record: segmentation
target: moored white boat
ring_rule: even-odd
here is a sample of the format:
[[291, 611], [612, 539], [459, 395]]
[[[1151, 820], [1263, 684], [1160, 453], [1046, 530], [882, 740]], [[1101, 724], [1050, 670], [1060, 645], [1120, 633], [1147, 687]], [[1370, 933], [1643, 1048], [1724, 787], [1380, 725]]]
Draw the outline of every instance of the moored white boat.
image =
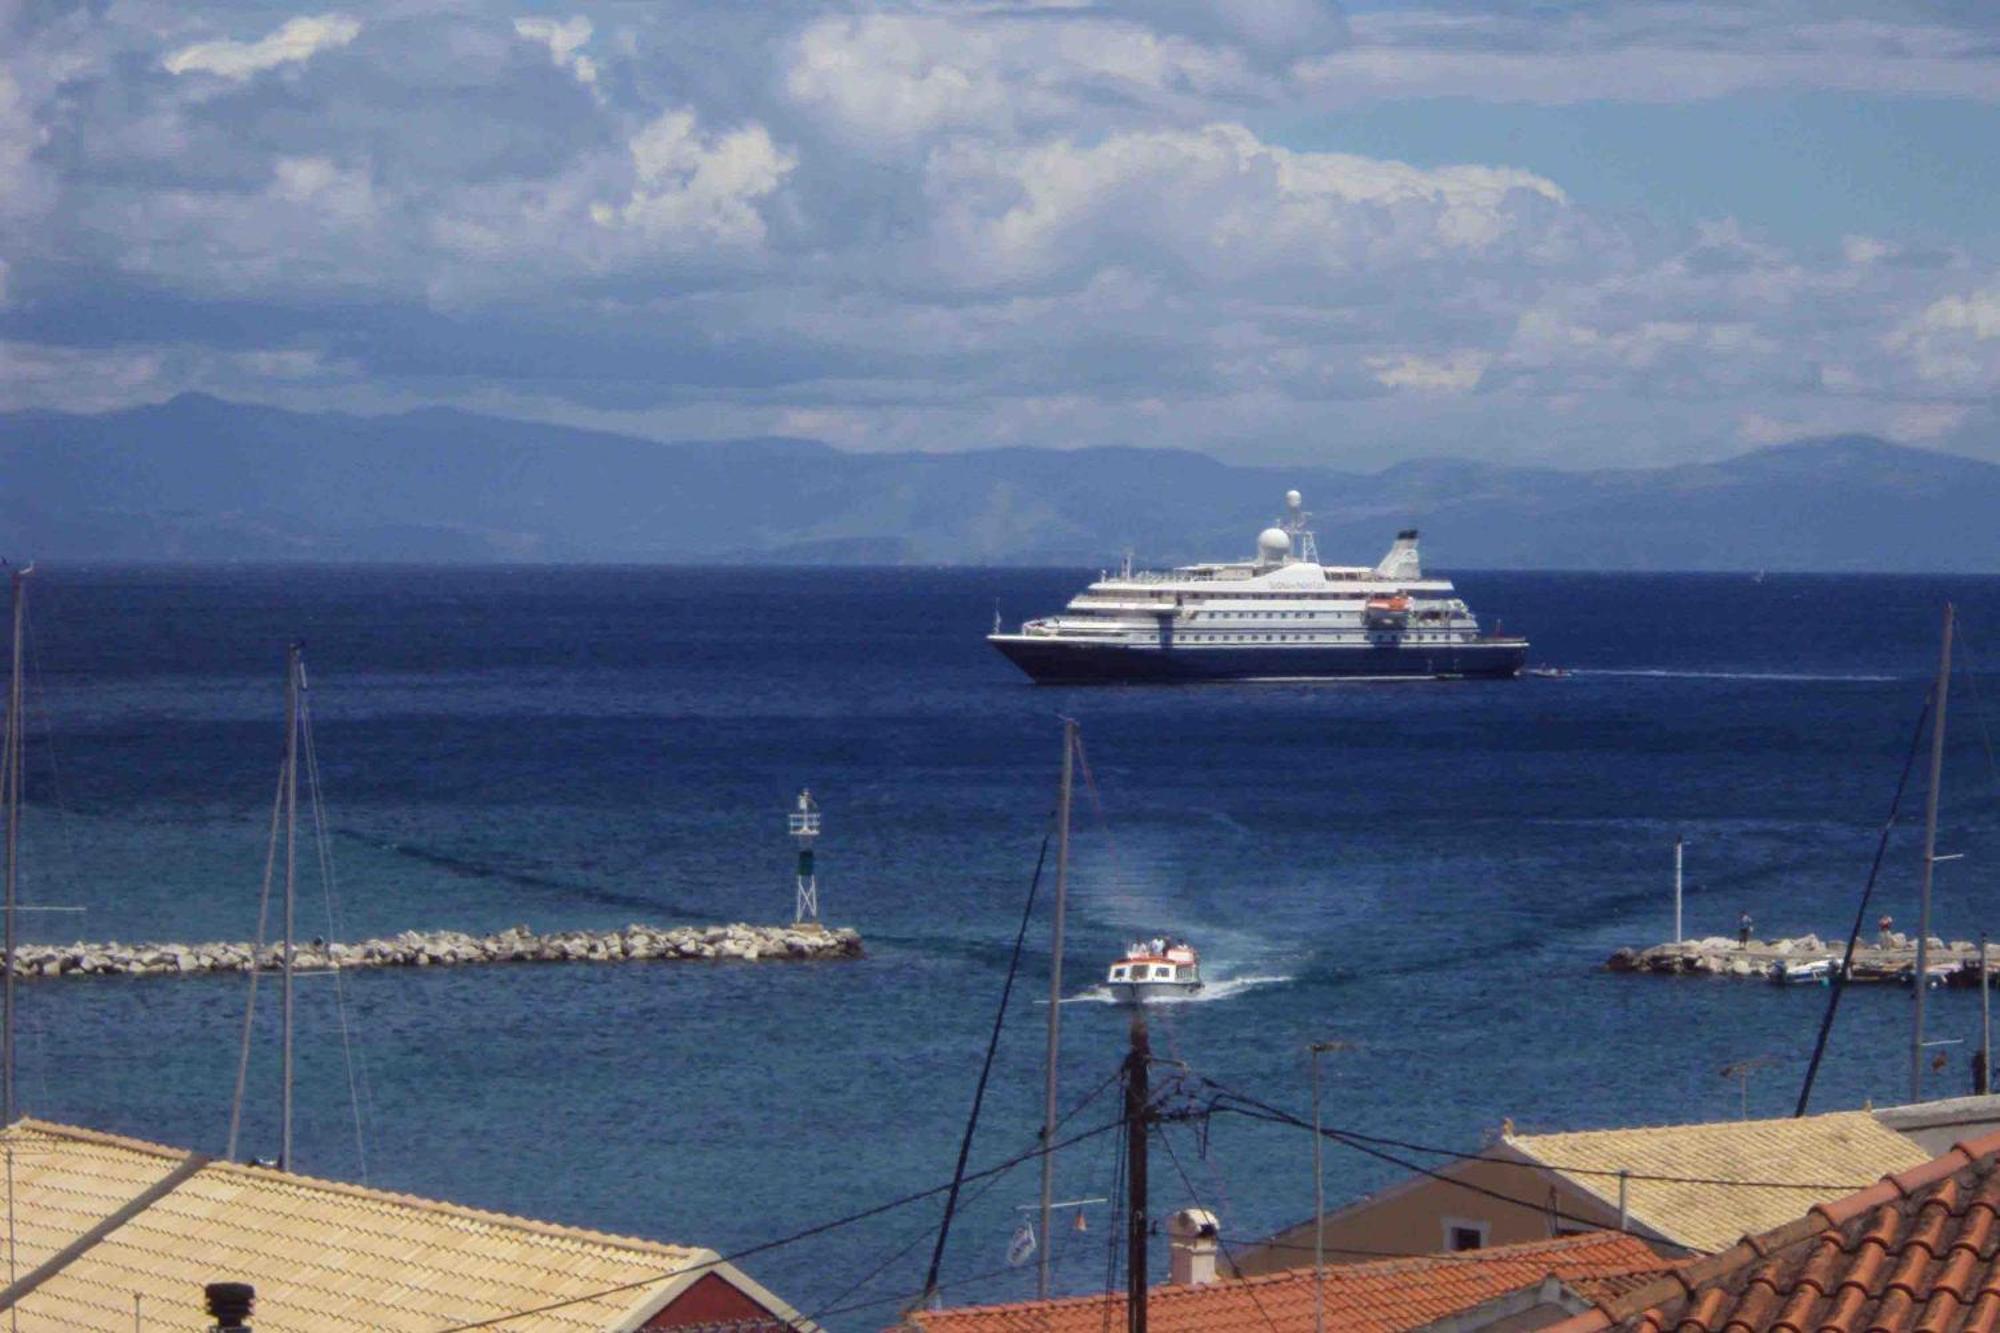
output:
[[1107, 971], [1106, 986], [1117, 1003], [1133, 1003], [1196, 994], [1202, 987], [1197, 953], [1187, 942], [1156, 937], [1129, 945], [1123, 958], [1112, 963]]
[[1836, 967], [1835, 961], [1827, 957], [1797, 960], [1779, 960], [1770, 964], [1769, 973], [1772, 980], [1780, 984], [1812, 984], [1829, 982], [1834, 974]]

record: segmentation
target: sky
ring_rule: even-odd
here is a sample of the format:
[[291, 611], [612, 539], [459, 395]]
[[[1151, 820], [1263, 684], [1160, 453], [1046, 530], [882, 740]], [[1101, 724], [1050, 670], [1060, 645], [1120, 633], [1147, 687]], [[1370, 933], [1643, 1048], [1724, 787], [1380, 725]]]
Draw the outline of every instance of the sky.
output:
[[0, 408], [102, 412], [194, 391], [300, 409], [374, 413], [442, 405], [679, 440], [792, 435], [865, 451], [1128, 445], [1185, 447], [1233, 461], [1369, 467], [1441, 455], [1566, 468], [1663, 465], [1848, 431], [2000, 461], [2000, 10], [1991, 0], [1453, 1], [1337, 5], [1306, 0], [916, 0], [900, 5], [332, 0], [301, 6], [250, 0], [0, 0]]

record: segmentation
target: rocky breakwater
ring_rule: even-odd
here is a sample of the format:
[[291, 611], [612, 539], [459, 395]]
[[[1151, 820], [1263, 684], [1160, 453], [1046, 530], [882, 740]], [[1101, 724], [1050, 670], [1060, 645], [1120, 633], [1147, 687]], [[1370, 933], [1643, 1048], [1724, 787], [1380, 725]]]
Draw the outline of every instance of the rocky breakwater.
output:
[[[294, 966], [300, 970], [449, 966], [512, 963], [694, 961], [810, 961], [861, 957], [861, 938], [853, 928], [826, 928], [815, 925], [763, 926], [741, 924], [667, 927], [632, 924], [621, 930], [536, 933], [523, 926], [484, 936], [454, 931], [413, 931], [351, 943], [314, 941], [295, 945]], [[272, 943], [259, 949], [247, 942], [121, 944], [110, 942], [18, 946], [14, 973], [21, 977], [162, 976], [249, 972], [253, 966], [272, 971], [282, 966], [282, 946]]]
[[[1845, 949], [1845, 937], [1829, 940], [1810, 934], [1802, 937], [1742, 942], [1733, 937], [1714, 936], [1655, 945], [1644, 949], [1620, 948], [1604, 964], [1610, 972], [1660, 975], [1708, 975], [1784, 981], [1827, 980], [1840, 965]], [[1858, 946], [1847, 978], [1854, 982], [1890, 982], [1908, 985], [1915, 973], [1916, 939], [1899, 932], [1883, 932]], [[1981, 970], [1980, 949], [1971, 941], [1930, 938], [1925, 962], [1933, 985], [1978, 985]], [[2000, 974], [2000, 945], [1989, 946], [1986, 966], [1990, 974]]]

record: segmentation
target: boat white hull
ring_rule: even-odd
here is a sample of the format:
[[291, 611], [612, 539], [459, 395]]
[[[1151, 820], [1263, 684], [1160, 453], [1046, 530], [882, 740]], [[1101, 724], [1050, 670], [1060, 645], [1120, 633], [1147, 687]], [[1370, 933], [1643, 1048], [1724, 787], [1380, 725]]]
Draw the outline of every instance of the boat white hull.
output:
[[1199, 993], [1202, 988], [1201, 981], [1106, 982], [1115, 1003], [1134, 1004], [1163, 999], [1185, 998]]

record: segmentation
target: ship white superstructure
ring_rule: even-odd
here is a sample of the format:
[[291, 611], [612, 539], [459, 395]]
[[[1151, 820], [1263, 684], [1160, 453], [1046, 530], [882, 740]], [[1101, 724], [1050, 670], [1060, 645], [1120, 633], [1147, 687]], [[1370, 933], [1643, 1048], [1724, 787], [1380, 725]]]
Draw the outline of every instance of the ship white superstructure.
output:
[[1373, 566], [1321, 565], [1299, 493], [1288, 492], [1285, 518], [1258, 535], [1256, 556], [1247, 560], [1186, 565], [1171, 570], [1106, 573], [1073, 598], [1061, 614], [1028, 621], [1014, 634], [995, 632], [988, 640], [1039, 681], [1517, 675], [1525, 659], [1526, 641], [1484, 635], [1477, 619], [1449, 579], [1424, 576], [1415, 529], [1401, 531], [1385, 556]]

